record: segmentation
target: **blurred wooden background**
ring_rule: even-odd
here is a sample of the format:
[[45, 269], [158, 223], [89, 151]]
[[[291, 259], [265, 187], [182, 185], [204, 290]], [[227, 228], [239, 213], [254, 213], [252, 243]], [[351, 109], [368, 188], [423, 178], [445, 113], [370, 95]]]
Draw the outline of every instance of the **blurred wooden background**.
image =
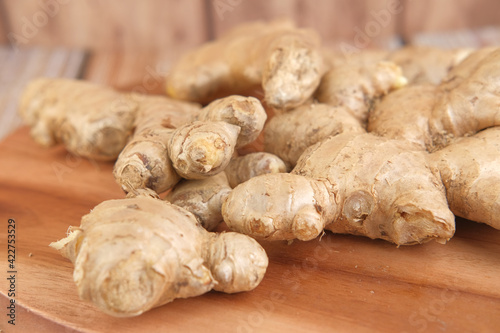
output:
[[[148, 85], [147, 92], [159, 93], [163, 91], [162, 80], [172, 63], [185, 51], [222, 34], [233, 26], [246, 21], [288, 17], [294, 19], [299, 26], [312, 28], [318, 31], [326, 46], [337, 47], [342, 43], [362, 49], [368, 47], [394, 48], [406, 43], [439, 45], [449, 47], [491, 45], [500, 42], [500, 1], [494, 0], [205, 0], [0, 0], [0, 84], [4, 82], [0, 94], [0, 137], [22, 123], [18, 117], [4, 114], [16, 109], [12, 99], [16, 98], [25, 81], [34, 76], [59, 76], [63, 73], [75, 73], [68, 75], [111, 85], [120, 89], [144, 91], [145, 80], [156, 81], [155, 87]], [[20, 81], [13, 85], [8, 85], [11, 80]], [[21, 68], [23, 73], [12, 69]]]
[[474, 28], [500, 24], [500, 1], [494, 0], [300, 0], [91, 0], [0, 0], [0, 42], [24, 45], [64, 46], [97, 50], [117, 50], [130, 51], [172, 48], [181, 51], [221, 34], [229, 28], [244, 21], [282, 17], [292, 17], [301, 26], [311, 27], [319, 31], [326, 43], [352, 40], [358, 30], [364, 31], [370, 21], [377, 21], [376, 14], [395, 7], [399, 13], [383, 17], [381, 31], [373, 30], [375, 36], [370, 40], [374, 44], [391, 36], [399, 36], [410, 41], [414, 35], [419, 33]]

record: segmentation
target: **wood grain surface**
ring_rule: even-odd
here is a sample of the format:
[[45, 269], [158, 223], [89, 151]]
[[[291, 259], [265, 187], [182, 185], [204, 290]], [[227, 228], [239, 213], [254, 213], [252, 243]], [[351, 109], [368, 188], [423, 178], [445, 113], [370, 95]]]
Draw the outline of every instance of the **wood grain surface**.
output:
[[197, 45], [207, 39], [206, 28], [205, 0], [178, 1], [150, 0], [145, 1], [125, 0], [112, 0], [108, 1], [98, 0], [67, 0], [21, 1], [1, 0], [4, 4], [6, 11], [5, 15], [9, 23], [9, 30], [17, 35], [24, 46], [42, 45], [51, 46], [63, 45], [67, 47], [106, 50], [140, 50], [162, 49], [173, 47], [183, 49]]
[[[243, 22], [258, 20], [269, 20], [286, 17], [294, 20], [299, 26], [313, 29], [317, 31], [326, 45], [336, 45], [340, 42], [352, 42], [360, 29], [363, 33], [368, 22], [376, 23], [373, 13], [386, 9], [388, 0], [363, 0], [357, 1], [335, 0], [321, 0], [315, 1], [293, 0], [286, 1], [276, 0], [257, 0], [255, 1], [235, 1], [233, 6], [217, 6], [217, 1], [214, 1], [212, 7], [213, 24], [215, 36], [219, 36], [229, 29]], [[397, 34], [396, 30], [398, 17], [390, 14], [382, 25], [378, 25], [379, 29], [368, 41], [366, 47], [385, 46], [387, 39]]]
[[81, 216], [103, 200], [124, 197], [111, 174], [112, 164], [96, 163], [71, 156], [61, 147], [42, 149], [32, 141], [26, 128], [22, 128], [0, 143], [0, 220], [0, 253], [2, 257], [0, 269], [0, 310], [6, 313], [8, 284], [7, 277], [7, 222], [10, 217], [16, 221], [16, 326], [9, 325], [5, 313], [0, 313], [0, 329], [4, 332], [161, 332], [171, 331], [194, 332], [204, 331], [217, 332], [420, 332], [434, 331], [465, 332], [494, 332], [500, 325], [500, 231], [484, 225], [458, 220], [456, 236], [445, 245], [435, 243], [397, 248], [390, 243], [353, 236], [326, 234], [320, 239], [308, 242], [262, 242], [270, 258], [268, 271], [260, 286], [252, 292], [229, 295], [213, 292], [194, 298], [178, 300], [135, 318], [119, 319], [102, 314], [91, 305], [78, 299], [76, 288], [72, 280], [72, 264], [47, 246], [51, 242], [64, 236], [69, 225], [79, 225]]
[[413, 35], [421, 33], [438, 32], [468, 29], [475, 29], [481, 27], [500, 25], [500, 2], [496, 0], [441, 0], [437, 1], [427, 0], [423, 1], [407, 0], [403, 0], [405, 8], [402, 24], [399, 33], [406, 39], [411, 39]]
[[85, 79], [93, 82], [111, 86], [119, 90], [132, 91], [150, 94], [165, 94], [165, 79], [174, 61], [178, 59], [182, 53], [177, 50], [166, 50], [155, 52], [137, 52], [129, 53], [103, 52], [95, 53], [90, 56], [83, 74]]
[[0, 0], [0, 43], [6, 42], [8, 33], [16, 34], [23, 45], [35, 45], [75, 47], [104, 51], [127, 51], [175, 48], [189, 48], [220, 34], [238, 23], [251, 20], [284, 17], [294, 18], [300, 25], [317, 29], [327, 44], [334, 44], [342, 40], [350, 41], [356, 36], [356, 28], [364, 29], [367, 23], [374, 20], [373, 12], [378, 12], [394, 2], [400, 2], [403, 7], [402, 13], [391, 17], [389, 23], [371, 41], [373, 45], [387, 44], [386, 38], [403, 37], [408, 40], [421, 33], [449, 31], [463, 29], [472, 29], [499, 24], [500, 3], [496, 0], [345, 0], [194, 0], [187, 1], [171, 0], [149, 0], [145, 1], [123, 0], [55, 0], [33, 1]]

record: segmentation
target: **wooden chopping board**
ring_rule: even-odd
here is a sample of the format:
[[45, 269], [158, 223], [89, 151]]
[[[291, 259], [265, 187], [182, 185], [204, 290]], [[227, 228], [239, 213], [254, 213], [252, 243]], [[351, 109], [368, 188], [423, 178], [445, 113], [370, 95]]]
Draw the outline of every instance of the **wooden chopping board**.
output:
[[[229, 332], [375, 332], [425, 332], [429, 331], [466, 332], [498, 332], [500, 325], [500, 231], [484, 225], [462, 220], [457, 221], [457, 235], [445, 245], [434, 243], [399, 248], [387, 242], [346, 235], [325, 234], [320, 240], [305, 242], [262, 242], [270, 258], [268, 271], [260, 286], [252, 292], [228, 295], [214, 291], [196, 298], [178, 300], [134, 318], [114, 318], [100, 312], [90, 304], [79, 300], [72, 278], [72, 264], [47, 246], [51, 242], [63, 237], [69, 225], [79, 225], [81, 216], [103, 200], [124, 197], [111, 173], [112, 164], [91, 162], [70, 155], [61, 147], [42, 149], [32, 141], [25, 127], [0, 142], [0, 248], [1, 255], [0, 280], [0, 329], [4, 332], [161, 332], [173, 331], [192, 332], [206, 331]], [[15, 220], [16, 230], [15, 284], [16, 326], [8, 324], [7, 310], [8, 298], [7, 226], [9, 218]]]

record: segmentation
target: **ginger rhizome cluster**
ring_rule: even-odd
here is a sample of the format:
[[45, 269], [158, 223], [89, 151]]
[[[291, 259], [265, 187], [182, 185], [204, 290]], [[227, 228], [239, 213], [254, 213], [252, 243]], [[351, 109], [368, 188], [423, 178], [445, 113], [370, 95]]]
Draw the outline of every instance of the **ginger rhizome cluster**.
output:
[[[178, 298], [196, 296], [213, 289], [231, 293], [254, 289], [262, 280], [269, 260], [256, 240], [313, 240], [326, 230], [386, 240], [400, 246], [435, 240], [443, 244], [455, 235], [455, 215], [500, 229], [500, 48], [444, 50], [412, 45], [394, 51], [366, 50], [348, 56], [323, 48], [318, 34], [285, 21], [247, 23], [181, 57], [166, 79], [166, 96], [153, 96], [122, 92], [83, 81], [59, 79], [36, 79], [26, 87], [19, 109], [35, 141], [47, 147], [61, 142], [71, 153], [97, 160], [115, 161], [113, 175], [127, 197], [98, 204], [67, 237], [52, 245], [75, 264], [74, 279], [81, 297], [91, 301], [102, 310], [115, 316], [133, 316]], [[223, 221], [233, 232], [213, 233]]]

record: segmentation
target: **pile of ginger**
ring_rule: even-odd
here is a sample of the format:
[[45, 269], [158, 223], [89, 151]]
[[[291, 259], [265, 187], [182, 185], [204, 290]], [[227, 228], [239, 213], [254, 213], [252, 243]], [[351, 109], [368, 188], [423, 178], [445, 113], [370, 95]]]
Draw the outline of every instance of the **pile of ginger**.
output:
[[[176, 299], [199, 295], [213, 289], [230, 293], [253, 290], [262, 280], [269, 260], [257, 240], [312, 240], [327, 231], [383, 239], [398, 245], [420, 244], [433, 239], [443, 244], [455, 234], [455, 215], [500, 229], [500, 48], [444, 50], [426, 47], [409, 46], [393, 51], [367, 50], [349, 56], [323, 49], [315, 31], [298, 28], [286, 21], [249, 23], [234, 29], [222, 37], [185, 54], [172, 68], [165, 85], [168, 97], [125, 93], [83, 81], [43, 78], [32, 81], [24, 91], [19, 110], [36, 141], [45, 146], [62, 143], [70, 153], [96, 160], [116, 161], [113, 174], [127, 197], [103, 202], [82, 218], [80, 227], [71, 227], [67, 237], [50, 245], [74, 263], [74, 279], [81, 298], [92, 301], [98, 308], [114, 316], [133, 316]], [[231, 232], [213, 232], [223, 220]]]

